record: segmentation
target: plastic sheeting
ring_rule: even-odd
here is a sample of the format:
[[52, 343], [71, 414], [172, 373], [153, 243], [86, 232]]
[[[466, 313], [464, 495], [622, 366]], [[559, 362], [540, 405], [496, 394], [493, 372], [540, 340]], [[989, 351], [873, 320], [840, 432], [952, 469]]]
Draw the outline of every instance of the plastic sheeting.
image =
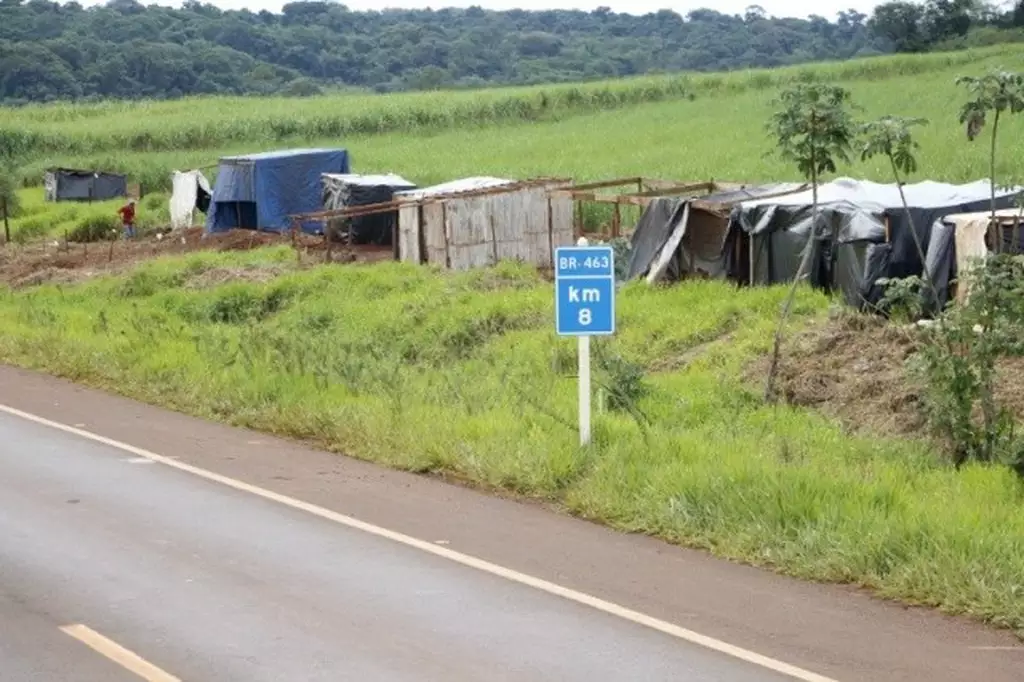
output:
[[127, 179], [125, 175], [84, 170], [66, 169], [51, 169], [44, 174], [45, 201], [103, 201], [127, 196]]
[[[322, 210], [322, 193], [321, 176], [326, 173], [349, 173], [349, 156], [345, 149], [297, 149], [221, 158], [206, 225], [207, 232], [220, 232], [239, 227], [278, 232], [289, 230], [291, 224], [289, 216]], [[322, 229], [317, 221], [301, 224], [302, 231], [318, 233]]]
[[514, 184], [515, 180], [504, 179], [492, 177], [481, 176], [461, 179], [437, 185], [411, 190], [406, 190], [395, 193], [395, 198], [417, 200], [435, 196], [445, 195], [503, 186]]
[[[895, 278], [922, 274], [924, 265], [918, 253], [902, 202], [899, 186], [842, 178], [819, 187], [819, 221], [816, 233], [810, 280], [813, 286], [825, 289], [840, 288], [848, 303], [860, 307], [876, 306], [881, 297], [881, 288], [876, 284], [879, 277]], [[744, 202], [733, 212], [733, 223], [754, 238], [754, 281], [765, 284], [789, 281], [796, 275], [803, 249], [811, 235], [812, 191], [807, 191], [784, 196]], [[989, 206], [991, 186], [987, 179], [972, 183], [956, 185], [929, 181], [903, 185], [903, 191], [914, 226], [923, 246], [927, 250], [933, 224], [946, 215], [980, 210]], [[997, 207], [1012, 206], [1019, 189], [996, 189]], [[887, 243], [887, 249], [876, 246]]]
[[172, 193], [169, 201], [170, 221], [172, 230], [183, 229], [192, 226], [195, 209], [205, 212], [208, 207], [211, 194], [211, 188], [207, 179], [199, 170], [184, 171], [176, 171], [172, 172]]
[[[720, 216], [731, 206], [744, 201], [771, 194], [775, 195], [799, 190], [805, 185], [797, 183], [781, 183], [731, 189], [689, 199], [694, 209], [690, 214], [683, 241], [671, 258], [665, 271], [661, 276], [671, 280], [678, 279], [691, 268], [712, 277], [725, 276], [725, 259], [723, 254], [729, 229], [728, 220]], [[646, 274], [681, 219], [687, 199], [680, 197], [660, 197], [650, 202], [642, 214], [631, 237], [630, 258], [627, 267], [627, 278], [632, 279]]]
[[[324, 174], [323, 179], [324, 191], [323, 204], [329, 211], [347, 207], [389, 202], [393, 200], [395, 192], [415, 189], [415, 184], [395, 174], [369, 175], [347, 174]], [[392, 245], [394, 233], [397, 225], [398, 215], [397, 210], [352, 218], [349, 221], [349, 234], [353, 244], [364, 244]]]
[[[646, 274], [682, 216], [685, 203], [684, 199], [671, 197], [661, 197], [650, 202], [641, 215], [630, 239], [629, 259], [626, 270], [626, 279], [630, 280]], [[670, 262], [666, 275], [669, 279], [679, 279], [678, 262]]]
[[[970, 259], [987, 257], [986, 235], [991, 221], [991, 210], [979, 212], [949, 215], [935, 222], [931, 230], [931, 238], [926, 255], [925, 272], [931, 279], [937, 300], [932, 300], [930, 291], [924, 291], [926, 305], [929, 311], [934, 313], [944, 308], [951, 299], [952, 284], [960, 278], [960, 273], [964, 272]], [[1015, 208], [996, 211], [997, 218], [1005, 226], [1013, 226], [1021, 217], [1021, 209]], [[1012, 247], [1013, 231], [1003, 229], [1004, 247], [1019, 253], [1020, 246]], [[956, 292], [957, 302], [963, 302], [968, 289], [967, 284], [959, 280]]]

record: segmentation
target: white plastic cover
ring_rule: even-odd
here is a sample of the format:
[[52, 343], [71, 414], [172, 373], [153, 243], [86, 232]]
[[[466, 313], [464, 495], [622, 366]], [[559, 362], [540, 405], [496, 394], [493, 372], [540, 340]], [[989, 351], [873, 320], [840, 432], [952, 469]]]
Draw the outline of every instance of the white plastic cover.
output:
[[491, 177], [470, 177], [424, 188], [396, 192], [394, 196], [398, 198], [416, 200], [432, 196], [444, 195], [503, 186], [513, 184], [514, 180]]
[[210, 185], [201, 171], [197, 170], [192, 170], [187, 172], [173, 171], [172, 178], [172, 193], [169, 202], [170, 217], [172, 230], [184, 229], [192, 226], [199, 188], [206, 192], [211, 193]]

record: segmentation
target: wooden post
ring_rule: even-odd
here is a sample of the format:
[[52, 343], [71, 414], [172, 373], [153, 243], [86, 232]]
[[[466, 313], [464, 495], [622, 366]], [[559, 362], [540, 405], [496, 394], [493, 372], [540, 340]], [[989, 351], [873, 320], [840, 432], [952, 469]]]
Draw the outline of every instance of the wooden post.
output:
[[11, 240], [8, 212], [8, 201], [6, 196], [0, 198], [0, 204], [2, 204], [2, 210], [4, 227], [5, 237], [5, 243], [9, 244]]
[[620, 234], [621, 216], [621, 205], [617, 200], [614, 205], [614, 209], [612, 225], [612, 238], [618, 238]]
[[749, 251], [749, 282], [752, 287], [754, 285], [755, 263], [754, 257], [755, 253], [754, 244], [754, 234], [752, 233], [748, 235]]

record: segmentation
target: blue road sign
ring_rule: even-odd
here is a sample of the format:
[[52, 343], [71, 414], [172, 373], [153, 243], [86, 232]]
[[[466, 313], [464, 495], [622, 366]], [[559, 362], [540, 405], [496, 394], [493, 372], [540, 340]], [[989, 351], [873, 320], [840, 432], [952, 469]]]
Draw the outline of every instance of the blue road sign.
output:
[[615, 285], [614, 250], [609, 246], [557, 247], [555, 254], [555, 306], [557, 335], [564, 336], [612, 335], [615, 331]]

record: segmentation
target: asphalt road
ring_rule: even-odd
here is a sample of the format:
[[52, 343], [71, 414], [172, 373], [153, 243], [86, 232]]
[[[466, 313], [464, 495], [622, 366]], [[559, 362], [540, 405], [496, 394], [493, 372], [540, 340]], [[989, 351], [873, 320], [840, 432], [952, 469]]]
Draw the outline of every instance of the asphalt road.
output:
[[[152, 679], [190, 682], [466, 680], [652, 681], [751, 682], [792, 678], [610, 614], [197, 476], [67, 433], [0, 412], [0, 680], [52, 682], [139, 680], [123, 664], [129, 650], [152, 667]], [[60, 628], [79, 625], [108, 643], [91, 647]]]

